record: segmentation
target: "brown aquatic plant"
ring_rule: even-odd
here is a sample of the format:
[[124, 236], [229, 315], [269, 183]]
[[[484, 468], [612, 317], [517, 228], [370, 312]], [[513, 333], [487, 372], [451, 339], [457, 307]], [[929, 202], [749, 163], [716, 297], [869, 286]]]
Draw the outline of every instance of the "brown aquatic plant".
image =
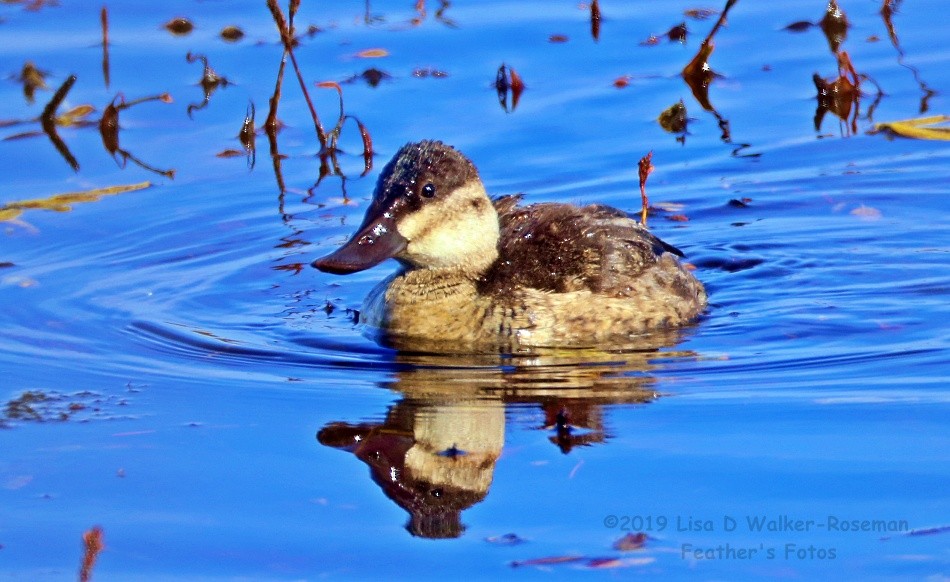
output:
[[646, 182], [648, 177], [655, 169], [652, 163], [652, 158], [653, 152], [650, 151], [638, 161], [638, 174], [642, 205], [641, 210], [641, 223], [646, 225], [649, 206], [649, 203], [645, 188]]
[[738, 0], [727, 0], [718, 20], [701, 44], [699, 49], [691, 61], [682, 69], [682, 76], [692, 93], [703, 109], [712, 113], [716, 119], [722, 133], [720, 138], [727, 143], [731, 142], [731, 136], [728, 120], [721, 116], [709, 100], [708, 89], [713, 79], [718, 76], [712, 69], [708, 61], [715, 48], [713, 41], [715, 35], [725, 23], [729, 10], [735, 5]]
[[79, 578], [80, 582], [87, 582], [92, 579], [92, 572], [99, 554], [104, 549], [103, 532], [101, 526], [95, 526], [83, 534], [83, 538], [84, 552], [79, 574]]
[[98, 125], [100, 134], [105, 148], [119, 166], [124, 168], [128, 160], [145, 169], [172, 179], [174, 178], [175, 169], [163, 170], [154, 167], [139, 159], [126, 150], [121, 148], [119, 144], [119, 113], [141, 103], [153, 101], [159, 101], [165, 103], [172, 103], [172, 98], [168, 93], [135, 99], [130, 101], [125, 101], [124, 95], [119, 93], [105, 109]]
[[847, 32], [850, 24], [844, 11], [840, 8], [835, 0], [829, 0], [824, 16], [817, 24], [822, 30], [828, 42], [831, 52], [837, 54], [841, 45], [847, 39]]
[[591, 35], [594, 41], [599, 41], [601, 22], [601, 13], [599, 4], [599, 0], [592, 0], [590, 4], [590, 21]]
[[685, 143], [685, 136], [687, 133], [689, 119], [687, 115], [687, 109], [682, 99], [679, 102], [674, 104], [665, 110], [659, 115], [658, 122], [663, 129], [670, 133], [679, 134], [676, 139], [681, 143]]
[[[457, 28], [457, 23], [453, 20], [445, 16], [445, 13], [451, 5], [449, 0], [439, 0], [440, 5], [434, 14], [435, 20], [451, 28]], [[410, 21], [411, 26], [416, 27], [422, 24], [427, 17], [426, 0], [416, 0], [414, 8], [416, 15]], [[368, 7], [367, 12], [368, 15]]]
[[817, 99], [818, 103], [814, 120], [815, 131], [819, 131], [825, 114], [829, 111], [848, 124], [850, 134], [857, 133], [857, 119], [859, 111], [861, 92], [860, 88], [861, 77], [855, 69], [847, 52], [843, 51], [837, 54], [839, 74], [835, 79], [824, 79], [817, 72], [812, 77], [817, 90]]
[[679, 42], [685, 44], [687, 39], [688, 31], [685, 21], [679, 24], [674, 26], [665, 34], [670, 42]]
[[660, 35], [651, 34], [649, 38], [639, 44], [642, 46], [655, 46], [659, 44], [662, 37], [664, 37], [670, 42], [680, 42], [681, 44], [685, 44], [688, 36], [688, 31], [685, 21], [672, 27], [666, 32]]
[[41, 126], [44, 132], [49, 138], [57, 150], [63, 157], [74, 171], [79, 171], [79, 163], [59, 136], [56, 130], [57, 120], [56, 111], [78, 78], [74, 75], [70, 75], [59, 88], [45, 107], [40, 117]]
[[[57, 132], [57, 127], [83, 127], [98, 126], [104, 147], [111, 156], [124, 168], [125, 161], [130, 159], [143, 168], [168, 177], [174, 177], [174, 170], [160, 170], [146, 164], [119, 147], [119, 112], [139, 103], [157, 100], [170, 103], [172, 98], [167, 94], [146, 97], [126, 102], [120, 92], [107, 107], [98, 121], [89, 120], [89, 116], [96, 110], [91, 104], [79, 105], [63, 113], [58, 113], [58, 108], [76, 81], [76, 76], [72, 75], [62, 84], [45, 107], [39, 119], [9, 123], [27, 123], [39, 121], [42, 132], [29, 132], [8, 136], [4, 140], [21, 139], [45, 134], [70, 166], [78, 172], [79, 164]], [[118, 155], [123, 159], [119, 163]]]
[[353, 116], [354, 121], [356, 122], [360, 133], [363, 146], [364, 169], [361, 176], [366, 176], [372, 168], [372, 159], [374, 154], [372, 140], [370, 133], [363, 123]]
[[375, 88], [384, 80], [393, 78], [385, 71], [372, 67], [341, 82], [346, 83], [352, 83], [358, 80], [364, 80], [370, 87]]
[[23, 66], [17, 79], [23, 84], [23, 93], [27, 103], [33, 103], [35, 99], [35, 92], [39, 89], [48, 89], [45, 80], [47, 73], [38, 69], [32, 61], [27, 61]]
[[[508, 66], [503, 63], [499, 68], [496, 74], [495, 86], [498, 96], [499, 103], [506, 112], [513, 112], [517, 106], [525, 86], [520, 76], [512, 67]], [[510, 108], [508, 98], [510, 94]]]
[[253, 101], [249, 102], [245, 117], [241, 125], [239, 132], [238, 137], [245, 149], [250, 152], [254, 149], [254, 145], [256, 133], [255, 126], [255, 116], [256, 110]]
[[281, 59], [273, 93], [269, 99], [269, 108], [267, 117], [263, 125], [263, 129], [268, 139], [269, 150], [281, 200], [286, 189], [281, 170], [281, 164], [283, 156], [279, 151], [277, 139], [277, 135], [282, 126], [277, 116], [277, 111], [281, 96], [282, 83], [287, 60], [285, 52]]
[[108, 24], [108, 10], [106, 6], [103, 6], [100, 13], [100, 21], [102, 32], [102, 47], [103, 53], [102, 62], [103, 78], [106, 90], [108, 90], [110, 85], [110, 62], [109, 53]]
[[194, 111], [202, 109], [208, 105], [215, 90], [220, 87], [225, 88], [230, 84], [226, 78], [218, 74], [210, 65], [208, 59], [205, 55], [188, 52], [186, 56], [187, 62], [192, 63], [201, 61], [203, 68], [203, 73], [199, 83], [204, 93], [203, 100], [200, 104], [190, 104], [187, 109], [187, 113], [190, 119]]
[[905, 54], [901, 44], [895, 27], [893, 21], [893, 17], [897, 10], [899, 4], [899, 0], [883, 0], [880, 13], [892, 45], [895, 49], [898, 55], [897, 60], [898, 64], [911, 71], [914, 80], [918, 85], [922, 93], [919, 110], [920, 115], [926, 113], [929, 109], [929, 99], [938, 93], [934, 90], [921, 78], [919, 70], [915, 67], [904, 62]]
[[[327, 136], [309, 94], [294, 52], [297, 42], [295, 37], [293, 21], [300, 4], [299, 0], [291, 0], [289, 8], [289, 19], [286, 19], [276, 0], [267, 0], [267, 5], [277, 26], [284, 49], [283, 58], [289, 58], [312, 117], [317, 136], [322, 148], [326, 148]], [[278, 79], [278, 87], [274, 95], [279, 95], [280, 78], [282, 80], [283, 64]], [[272, 111], [276, 120], [276, 104], [273, 99], [271, 103]], [[269, 114], [268, 121], [272, 118]]]
[[327, 133], [328, 139], [325, 149], [328, 155], [321, 158], [321, 168], [320, 179], [328, 175], [327, 156], [334, 166], [333, 174], [343, 176], [336, 161], [336, 154], [338, 150], [338, 141], [346, 120], [353, 119], [357, 125], [360, 132], [363, 146], [364, 172], [360, 175], [365, 175], [371, 170], [373, 153], [371, 136], [360, 120], [353, 116], [345, 114], [342, 88], [338, 83], [330, 81], [318, 83], [316, 87], [333, 89], [337, 91], [339, 99], [339, 116], [336, 124], [332, 130]]
[[256, 161], [256, 136], [255, 119], [256, 109], [252, 100], [250, 101], [243, 121], [237, 137], [240, 140], [247, 158], [249, 170], [254, 168]]

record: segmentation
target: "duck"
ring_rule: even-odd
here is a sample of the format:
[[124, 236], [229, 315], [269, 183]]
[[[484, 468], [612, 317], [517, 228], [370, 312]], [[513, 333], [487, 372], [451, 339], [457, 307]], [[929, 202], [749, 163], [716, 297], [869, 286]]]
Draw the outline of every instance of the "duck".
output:
[[522, 194], [490, 198], [474, 163], [458, 150], [440, 141], [425, 140], [404, 145], [382, 170], [362, 223], [345, 244], [310, 264], [318, 270], [333, 274], [349, 274], [369, 269], [392, 257], [403, 267], [369, 292], [359, 313], [359, 322], [376, 331], [381, 343], [404, 347], [418, 345], [450, 351], [480, 348], [514, 351], [535, 348], [587, 348], [622, 345], [654, 330], [681, 327], [696, 321], [708, 305], [705, 287], [681, 261], [683, 252], [653, 235], [645, 226], [617, 208], [596, 204], [581, 206], [557, 202], [522, 205]]

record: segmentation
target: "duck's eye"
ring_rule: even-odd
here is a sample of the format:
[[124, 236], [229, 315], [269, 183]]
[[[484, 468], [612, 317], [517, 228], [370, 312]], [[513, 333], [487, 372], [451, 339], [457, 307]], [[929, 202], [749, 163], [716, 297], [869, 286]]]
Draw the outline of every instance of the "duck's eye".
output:
[[426, 183], [423, 187], [421, 191], [422, 195], [427, 198], [431, 198], [435, 196], [436, 192], [435, 186], [431, 183]]

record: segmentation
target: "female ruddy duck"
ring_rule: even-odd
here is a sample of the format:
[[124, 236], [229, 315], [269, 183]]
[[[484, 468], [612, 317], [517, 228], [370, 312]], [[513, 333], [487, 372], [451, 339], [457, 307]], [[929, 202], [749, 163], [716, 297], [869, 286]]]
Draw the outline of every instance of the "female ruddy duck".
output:
[[519, 208], [520, 195], [489, 199], [474, 164], [457, 150], [436, 140], [406, 144], [382, 170], [371, 204], [357, 233], [339, 249], [311, 264], [328, 273], [347, 274], [370, 268], [390, 257], [399, 260], [404, 269], [378, 285], [365, 300], [360, 321], [380, 329], [386, 341], [407, 347], [419, 342], [444, 346], [446, 352], [470, 345], [514, 350], [519, 347], [592, 346], [619, 343], [655, 328], [685, 325], [703, 311], [708, 300], [702, 284], [676, 260], [683, 253], [652, 235], [647, 229], [620, 210], [601, 205], [580, 207], [559, 203], [540, 203]]

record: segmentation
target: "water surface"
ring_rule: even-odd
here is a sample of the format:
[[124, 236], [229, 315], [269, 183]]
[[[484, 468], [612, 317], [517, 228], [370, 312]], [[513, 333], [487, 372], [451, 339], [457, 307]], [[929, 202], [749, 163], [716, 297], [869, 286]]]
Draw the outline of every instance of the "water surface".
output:
[[[914, 579], [947, 576], [950, 319], [950, 152], [945, 143], [869, 134], [875, 123], [948, 113], [950, 48], [932, 24], [945, 7], [935, 0], [904, 3], [886, 20], [878, 3], [841, 2], [851, 26], [838, 42], [861, 77], [861, 94], [845, 120], [828, 111], [816, 127], [816, 75], [833, 81], [839, 61], [821, 28], [785, 31], [791, 23], [821, 20], [826, 6], [818, 2], [737, 2], [708, 62], [716, 72], [705, 109], [680, 75], [716, 21], [684, 17], [691, 2], [601, 3], [597, 39], [586, 4], [514, 1], [425, 3], [423, 15], [409, 3], [304, 3], [296, 23], [303, 35], [294, 55], [325, 128], [336, 122], [338, 94], [315, 83], [340, 81], [346, 110], [369, 129], [376, 154], [365, 177], [360, 134], [352, 119], [342, 129], [335, 171], [321, 178], [320, 144], [290, 62], [283, 81], [276, 162], [263, 131], [251, 156], [237, 137], [251, 102], [261, 128], [284, 52], [264, 2], [177, 2], [158, 7], [108, 3], [108, 83], [104, 71], [100, 4], [11, 2], [0, 7], [3, 121], [0, 137], [0, 205], [11, 203], [146, 181], [150, 187], [48, 210], [28, 208], [0, 224], [0, 369], [6, 413], [0, 437], [0, 573], [21, 579], [70, 579], [80, 570], [83, 532], [101, 525], [105, 546], [93, 569], [96, 579], [287, 579], [464, 576], [626, 575], [715, 578], [826, 578]], [[343, 278], [317, 273], [306, 264], [340, 244], [360, 221], [380, 168], [402, 144], [424, 138], [443, 139], [473, 158], [491, 194], [524, 192], [529, 201], [599, 202], [638, 213], [636, 160], [653, 150], [650, 228], [685, 253], [711, 294], [708, 314], [692, 328], [650, 336], [634, 349], [470, 357], [398, 353], [378, 346], [352, 324], [352, 310], [394, 264]], [[57, 127], [60, 149], [36, 121], [60, 84], [78, 76], [58, 112], [92, 104], [89, 123]], [[119, 154], [106, 148], [97, 121], [119, 92], [128, 100], [168, 93], [172, 102], [148, 101], [120, 111]], [[493, 83], [502, 63], [517, 70], [527, 86], [514, 109], [501, 107]], [[656, 118], [682, 99], [689, 119], [686, 132], [668, 133]], [[28, 60], [47, 76], [29, 103], [17, 75]], [[223, 82], [204, 100], [202, 64], [185, 55], [204, 55]], [[683, 22], [689, 30], [685, 42], [641, 43]], [[646, 533], [642, 549], [623, 551], [612, 547], [625, 533]], [[175, 17], [188, 17], [196, 28], [178, 37], [162, 26]], [[246, 33], [235, 43], [218, 36], [230, 24]], [[375, 87], [359, 76], [370, 68], [387, 73]], [[865, 520], [898, 531], [859, 531]], [[781, 532], [751, 525], [770, 521], [787, 525]], [[368, 49], [386, 49], [386, 57], [359, 57]]]

